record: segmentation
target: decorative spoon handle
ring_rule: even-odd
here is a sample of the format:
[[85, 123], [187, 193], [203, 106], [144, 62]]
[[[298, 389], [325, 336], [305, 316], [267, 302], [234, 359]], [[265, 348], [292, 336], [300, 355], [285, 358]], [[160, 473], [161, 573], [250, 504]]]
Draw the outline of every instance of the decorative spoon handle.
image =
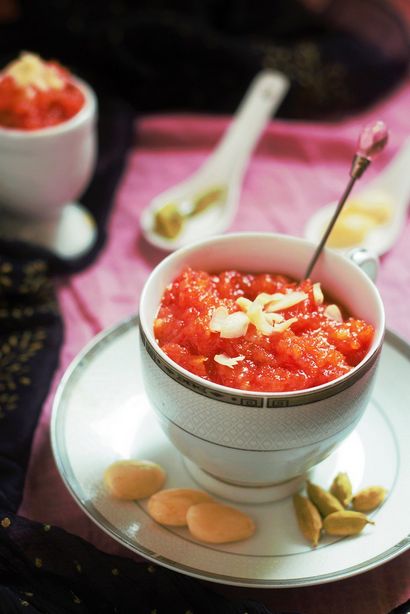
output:
[[337, 220], [342, 209], [357, 179], [361, 177], [371, 162], [384, 148], [388, 140], [388, 131], [383, 121], [377, 121], [376, 123], [366, 126], [361, 133], [358, 142], [358, 148], [353, 159], [348, 183], [338, 203], [336, 210], [329, 223], [309, 263], [304, 278], [310, 277], [313, 269]]
[[228, 181], [232, 175], [241, 176], [258, 141], [272, 116], [279, 107], [289, 88], [289, 81], [285, 75], [278, 71], [268, 70], [263, 70], [253, 80], [232, 121], [212, 155], [205, 164], [206, 173], [212, 171], [212, 175], [221, 176]]

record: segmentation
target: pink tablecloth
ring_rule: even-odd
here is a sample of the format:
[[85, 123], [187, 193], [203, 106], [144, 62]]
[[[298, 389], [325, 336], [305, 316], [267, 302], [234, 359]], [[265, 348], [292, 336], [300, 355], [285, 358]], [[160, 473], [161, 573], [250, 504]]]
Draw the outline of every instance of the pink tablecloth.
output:
[[[139, 216], [142, 209], [154, 195], [183, 178], [196, 169], [219, 139], [228, 122], [228, 117], [185, 116], [147, 117], [139, 120], [137, 127], [137, 144], [130, 154], [126, 171], [119, 188], [109, 227], [109, 241], [97, 261], [84, 272], [61, 281], [59, 295], [66, 328], [66, 335], [60, 363], [36, 433], [21, 513], [30, 518], [60, 526], [87, 539], [106, 551], [132, 556], [97, 528], [76, 505], [64, 487], [55, 467], [49, 442], [49, 420], [53, 395], [65, 369], [78, 352], [96, 333], [136, 311], [140, 291], [149, 271], [164, 256], [143, 242], [139, 229]], [[391, 129], [391, 143], [386, 153], [370, 167], [363, 184], [378, 172], [394, 154], [406, 136], [410, 135], [410, 84], [405, 84], [385, 101], [362, 115], [331, 124], [272, 121], [251, 162], [245, 179], [239, 210], [231, 230], [269, 230], [300, 235], [309, 216], [316, 208], [338, 197], [344, 188], [357, 135], [363, 123], [376, 118], [384, 119]], [[410, 597], [410, 551], [379, 568], [349, 579], [320, 586], [296, 589], [262, 590], [214, 587], [236, 596], [240, 594], [259, 599], [271, 607], [286, 610], [297, 610], [306, 614], [383, 614]], [[410, 223], [409, 219], [396, 245], [382, 260], [378, 284], [386, 306], [388, 326], [410, 341], [410, 319], [408, 315], [410, 304]]]

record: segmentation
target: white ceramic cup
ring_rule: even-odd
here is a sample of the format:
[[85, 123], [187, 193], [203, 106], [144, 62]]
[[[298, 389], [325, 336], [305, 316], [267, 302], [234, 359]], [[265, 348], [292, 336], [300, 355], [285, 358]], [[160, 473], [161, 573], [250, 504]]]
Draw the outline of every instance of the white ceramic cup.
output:
[[30, 131], [19, 129], [0, 128], [0, 223], [2, 235], [10, 238], [27, 239], [45, 246], [52, 246], [55, 241], [65, 206], [77, 200], [86, 189], [95, 168], [97, 145], [96, 129], [97, 109], [97, 101], [93, 90], [81, 80], [74, 81], [84, 95], [86, 101], [78, 113], [68, 120], [54, 126]]
[[141, 342], [142, 374], [146, 392], [162, 428], [173, 444], [186, 458], [191, 469], [197, 467], [201, 472], [222, 483], [248, 488], [258, 488], [296, 481], [328, 456], [356, 427], [369, 401], [383, 339], [385, 324], [383, 305], [376, 286], [359, 267], [344, 256], [325, 249], [315, 267], [312, 280], [321, 282], [322, 288], [354, 316], [363, 319], [375, 327], [374, 340], [366, 357], [350, 372], [329, 383], [305, 390], [277, 393], [243, 391], [208, 382], [177, 365], [158, 346], [153, 333], [153, 324], [164, 289], [186, 265], [211, 272], [233, 269], [245, 272], [267, 272], [284, 274], [296, 279], [302, 277], [315, 248], [314, 244], [300, 238], [267, 233], [236, 233], [212, 238], [177, 251], [165, 258], [153, 271], [146, 282], [141, 296], [139, 314]]

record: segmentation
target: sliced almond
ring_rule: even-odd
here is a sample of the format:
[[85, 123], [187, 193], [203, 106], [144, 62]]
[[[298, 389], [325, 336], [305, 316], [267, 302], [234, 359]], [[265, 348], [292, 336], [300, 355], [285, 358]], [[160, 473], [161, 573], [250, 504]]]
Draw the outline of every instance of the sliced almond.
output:
[[219, 306], [221, 307], [216, 308], [212, 316], [210, 323], [210, 328], [211, 332], [221, 332], [221, 327], [223, 323], [229, 315], [228, 309], [224, 306]]
[[64, 81], [52, 67], [47, 67], [45, 74], [45, 80], [48, 87], [46, 88], [57, 89], [62, 89], [64, 86]]
[[261, 293], [256, 296], [254, 303], [255, 302], [260, 304], [263, 306], [273, 301], [274, 301], [277, 296], [282, 296], [277, 293], [275, 294]]
[[274, 331], [273, 326], [267, 320], [261, 304], [254, 302], [250, 308], [247, 313], [249, 319], [252, 324], [254, 324], [258, 331], [267, 336], [271, 335]]
[[320, 282], [318, 282], [313, 284], [313, 297], [316, 305], [318, 306], [323, 304], [324, 300], [324, 296], [322, 291]]
[[246, 312], [251, 306], [252, 305], [252, 301], [251, 300], [244, 297], [238, 297], [240, 298], [236, 299], [236, 303], [242, 310]]
[[276, 299], [266, 305], [266, 312], [274, 312], [286, 309], [294, 306], [305, 300], [309, 296], [305, 293], [300, 291], [296, 291], [288, 294], [282, 294], [280, 298]]
[[261, 334], [269, 336], [275, 332], [280, 332], [289, 328], [298, 318], [284, 320], [284, 316], [275, 312], [293, 306], [309, 297], [305, 292], [291, 292], [287, 294], [279, 293], [270, 294], [266, 293], [260, 293], [253, 302], [244, 297], [240, 297], [236, 300], [236, 304], [244, 310], [230, 315], [225, 307], [220, 307], [216, 309], [211, 320], [211, 330], [214, 332], [220, 332], [221, 338], [236, 338], [246, 334], [249, 323], [252, 323]]
[[274, 327], [274, 333], [277, 333], [282, 332], [286, 330], [294, 323], [298, 321], [298, 318], [294, 317], [293, 317], [280, 323], [276, 323]]
[[339, 308], [336, 304], [330, 304], [325, 308], [324, 313], [326, 317], [332, 320], [334, 320], [338, 322], [343, 322], [343, 318], [341, 312]]
[[273, 312], [270, 313], [264, 312], [264, 316], [267, 322], [272, 325], [276, 323], [279, 323], [284, 321], [284, 319], [283, 315]]
[[214, 357], [215, 362], [222, 365], [227, 367], [232, 368], [239, 362], [243, 360], [244, 360], [245, 357], [241, 355], [236, 357], [228, 357], [227, 355], [223, 354], [216, 354]]
[[64, 81], [55, 68], [46, 64], [38, 55], [29, 53], [22, 53], [20, 57], [8, 65], [4, 72], [12, 77], [19, 86], [24, 88], [34, 86], [43, 91], [50, 89], [62, 89], [64, 86]]
[[221, 326], [220, 334], [221, 338], [237, 338], [245, 335], [249, 324], [249, 319], [247, 315], [243, 312], [234, 312], [233, 314], [229, 314], [223, 322]]

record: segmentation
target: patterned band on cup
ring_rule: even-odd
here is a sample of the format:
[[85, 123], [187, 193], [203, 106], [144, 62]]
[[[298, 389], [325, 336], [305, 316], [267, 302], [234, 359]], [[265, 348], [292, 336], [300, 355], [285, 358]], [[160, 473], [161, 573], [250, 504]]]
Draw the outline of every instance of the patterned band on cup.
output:
[[193, 392], [214, 400], [236, 405], [251, 407], [266, 407], [270, 408], [294, 406], [317, 402], [331, 397], [350, 387], [367, 373], [373, 367], [379, 356], [381, 349], [381, 344], [371, 357], [358, 369], [352, 371], [350, 375], [342, 381], [331, 383], [322, 389], [314, 389], [296, 394], [282, 393], [268, 393], [255, 396], [251, 394], [241, 394], [241, 391], [235, 392], [215, 390], [204, 380], [203, 384], [183, 374], [175, 367], [158, 353], [157, 348], [152, 345], [142, 328], [140, 322], [138, 322], [141, 340], [148, 354], [155, 364], [167, 375], [175, 381]]

